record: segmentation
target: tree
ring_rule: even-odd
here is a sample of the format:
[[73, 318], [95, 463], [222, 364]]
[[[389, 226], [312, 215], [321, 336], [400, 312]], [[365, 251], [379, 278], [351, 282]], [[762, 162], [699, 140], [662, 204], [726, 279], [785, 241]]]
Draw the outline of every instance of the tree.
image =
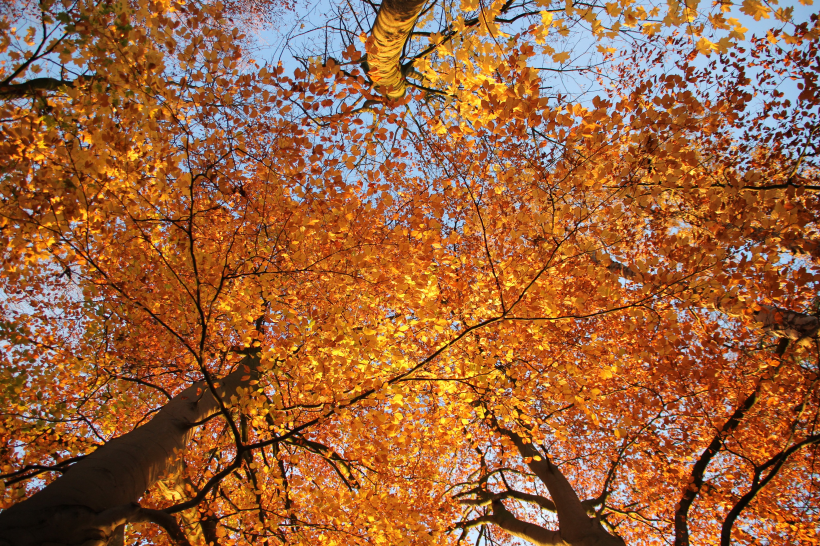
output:
[[[383, 3], [377, 10], [340, 7], [338, 54], [308, 55], [296, 73], [250, 61], [242, 27], [256, 5], [123, 3], [11, 5], [5, 15], [2, 186], [3, 287], [4, 504], [0, 535], [7, 544], [113, 544], [126, 539], [188, 543], [455, 543], [469, 536], [492, 544], [502, 531], [537, 544], [639, 543], [672, 539], [677, 543], [816, 541], [817, 348], [816, 283], [816, 17], [803, 25], [756, 2], [742, 8], [752, 18], [772, 14], [787, 27], [742, 47], [738, 21], [670, 4], [662, 29], [651, 6], [585, 5]], [[587, 77], [571, 94], [555, 92], [550, 75]], [[803, 81], [799, 98], [784, 98], [773, 75]], [[561, 51], [565, 37], [585, 34], [591, 55]], [[38, 25], [20, 37], [10, 19], [37, 16]], [[366, 35], [360, 52], [352, 22]], [[705, 69], [698, 54], [713, 52]]]

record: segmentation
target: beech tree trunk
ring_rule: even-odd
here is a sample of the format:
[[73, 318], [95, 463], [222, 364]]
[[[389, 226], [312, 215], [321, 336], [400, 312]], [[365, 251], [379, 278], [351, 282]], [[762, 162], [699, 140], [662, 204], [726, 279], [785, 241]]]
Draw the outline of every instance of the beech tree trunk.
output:
[[[493, 417], [491, 421], [493, 428], [503, 435], [510, 439], [529, 468], [546, 487], [552, 500], [544, 499], [535, 502], [540, 506], [556, 513], [558, 517], [558, 529], [553, 530], [519, 519], [503, 505], [501, 498], [493, 498], [491, 502], [492, 512], [460, 525], [464, 529], [486, 524], [492, 524], [506, 531], [515, 537], [523, 539], [537, 546], [625, 546], [625, 542], [619, 536], [609, 533], [597, 519], [588, 515], [585, 503], [580, 500], [571, 484], [558, 467], [550, 461], [548, 455], [542, 453], [531, 443], [512, 431], [501, 426]], [[530, 502], [536, 499], [534, 495], [522, 495], [517, 492], [509, 498], [517, 498]], [[484, 504], [480, 491], [474, 490], [469, 493], [479, 495], [479, 499], [465, 502], [465, 504]]]
[[375, 23], [371, 31], [371, 35], [374, 40], [374, 46], [368, 53], [367, 59], [369, 68], [368, 75], [377, 86], [380, 92], [390, 98], [400, 98], [406, 93], [407, 83], [400, 64], [401, 54], [425, 3], [425, 0], [384, 0], [380, 6]]
[[[607, 532], [598, 520], [587, 515], [587, 511], [570, 483], [557, 466], [552, 463], [547, 455], [543, 455], [530, 443], [525, 443], [521, 437], [510, 431], [498, 426], [501, 433], [511, 439], [531, 470], [546, 487], [556, 508], [560, 529], [553, 531], [530, 524], [533, 528], [512, 530], [512, 514], [505, 510], [499, 514], [499, 526], [521, 538], [527, 539], [539, 546], [625, 546], [624, 540]], [[492, 516], [496, 515], [495, 505]]]
[[[0, 546], [114, 546], [127, 522], [153, 521], [168, 528], [167, 523], [175, 524], [174, 519], [163, 512], [143, 509], [136, 503], [143, 495], [169, 468], [184, 449], [193, 433], [196, 424], [219, 411], [219, 403], [203, 382], [198, 382], [181, 392], [171, 400], [147, 423], [120, 437], [113, 439], [74, 465], [63, 475], [38, 493], [0, 513]], [[247, 386], [259, 363], [258, 354], [244, 358], [238, 369], [221, 380], [217, 392], [223, 400], [236, 393], [238, 388]], [[184, 542], [184, 537], [173, 537]]]
[[768, 305], [764, 305], [755, 315], [756, 322], [761, 325], [764, 330], [771, 331], [795, 341], [802, 341], [812, 338], [817, 335], [820, 324], [820, 320], [817, 316], [800, 313]]

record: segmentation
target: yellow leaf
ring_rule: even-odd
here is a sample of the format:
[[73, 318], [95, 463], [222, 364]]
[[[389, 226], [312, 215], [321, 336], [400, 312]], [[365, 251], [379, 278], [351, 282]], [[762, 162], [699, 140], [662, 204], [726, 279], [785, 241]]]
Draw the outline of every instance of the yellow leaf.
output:
[[606, 2], [606, 8], [607, 14], [611, 17], [617, 17], [621, 12], [620, 5], [616, 2]]
[[553, 19], [553, 15], [551, 12], [543, 11], [539, 14], [541, 15], [542, 22], [545, 27], [549, 27], [552, 23]]
[[743, 27], [736, 19], [732, 18], [727, 22], [734, 24], [732, 31], [730, 33], [730, 37], [739, 40], [744, 40], [745, 36], [745, 32], [749, 30], [745, 27]]
[[788, 8], [780, 8], [775, 12], [775, 16], [779, 21], [784, 22], [788, 22], [791, 20], [794, 8], [789, 6]]
[[555, 54], [552, 57], [554, 62], [561, 63], [565, 62], [570, 59], [569, 58], [570, 56], [568, 52], [563, 52]]
[[697, 50], [701, 53], [705, 55], [710, 55], [713, 50], [717, 49], [717, 45], [706, 38], [702, 37], [698, 42], [696, 46]]
[[741, 8], [741, 12], [753, 17], [757, 22], [764, 18], [768, 20], [770, 9], [758, 0], [744, 0]]
[[733, 44], [731, 40], [727, 37], [723, 37], [717, 42], [716, 47], [717, 51], [722, 54], [726, 53]]

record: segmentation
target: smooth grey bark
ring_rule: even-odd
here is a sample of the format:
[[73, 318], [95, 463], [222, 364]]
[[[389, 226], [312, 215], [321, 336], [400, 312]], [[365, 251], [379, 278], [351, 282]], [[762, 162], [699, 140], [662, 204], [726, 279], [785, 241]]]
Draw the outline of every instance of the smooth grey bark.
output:
[[[185, 542], [184, 536], [176, 536], [178, 528], [173, 517], [159, 511], [142, 509], [137, 503], [148, 488], [164, 475], [185, 448], [193, 433], [196, 424], [218, 412], [221, 404], [202, 381], [194, 384], [174, 397], [147, 423], [122, 436], [111, 440], [70, 468], [67, 472], [36, 494], [0, 513], [0, 546], [102, 546], [112, 544], [116, 538], [118, 528], [128, 522], [152, 521], [166, 528], [175, 540]], [[222, 400], [228, 399], [241, 387], [247, 386], [259, 365], [259, 353], [244, 357], [238, 369], [219, 381], [217, 392]]]

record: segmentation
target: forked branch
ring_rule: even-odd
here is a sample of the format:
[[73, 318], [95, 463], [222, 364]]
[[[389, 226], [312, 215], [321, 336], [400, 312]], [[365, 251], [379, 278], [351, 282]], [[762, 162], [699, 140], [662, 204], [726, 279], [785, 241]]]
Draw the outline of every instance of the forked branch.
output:
[[[514, 536], [524, 539], [539, 546], [567, 545], [578, 546], [625, 546], [624, 540], [606, 531], [599, 520], [588, 516], [588, 504], [581, 501], [570, 483], [558, 467], [552, 463], [547, 455], [540, 452], [532, 443], [513, 431], [502, 426], [493, 415], [488, 420], [492, 428], [510, 440], [529, 468], [546, 487], [551, 498], [539, 503], [541, 496], [525, 494], [511, 490], [495, 494], [479, 489], [463, 493], [475, 495], [475, 499], [468, 500], [464, 504], [483, 505], [491, 505], [491, 512], [480, 517], [463, 523], [462, 529], [490, 523], [498, 526]], [[559, 530], [551, 530], [519, 519], [503, 505], [503, 498], [511, 498], [534, 503], [556, 512], [558, 517]]]
[[688, 516], [689, 510], [697, 497], [702, 486], [706, 469], [712, 460], [719, 451], [728, 436], [733, 432], [759, 399], [766, 376], [759, 379], [753, 391], [736, 409], [714, 436], [709, 444], [698, 459], [692, 469], [689, 483], [683, 493], [674, 517], [675, 531], [674, 546], [689, 546], [689, 537]]

